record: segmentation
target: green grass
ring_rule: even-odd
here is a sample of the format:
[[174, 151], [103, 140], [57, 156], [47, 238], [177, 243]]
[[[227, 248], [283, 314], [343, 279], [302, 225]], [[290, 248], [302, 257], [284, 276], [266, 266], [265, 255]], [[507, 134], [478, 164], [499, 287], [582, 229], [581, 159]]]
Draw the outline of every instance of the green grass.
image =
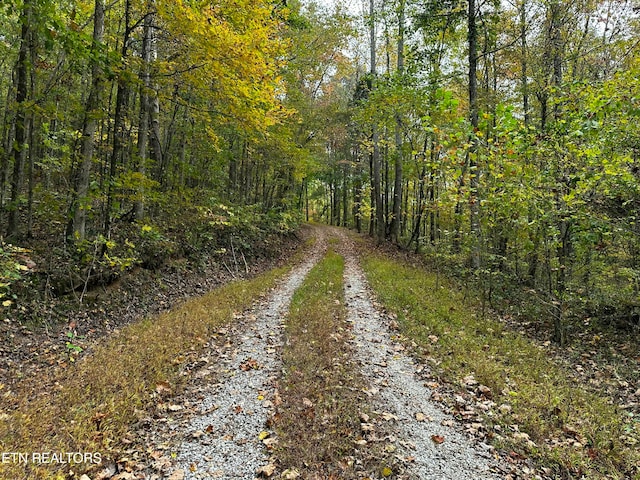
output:
[[[421, 354], [430, 358], [437, 371], [451, 384], [460, 385], [466, 376], [473, 375], [478, 382], [490, 388], [496, 405], [509, 405], [502, 414], [497, 407], [486, 420], [491, 426], [499, 425], [501, 434], [494, 437], [496, 446], [515, 450], [532, 458], [541, 466], [548, 467], [558, 478], [623, 479], [640, 479], [640, 453], [634, 443], [639, 439], [638, 423], [627, 417], [605, 398], [596, 395], [570, 381], [568, 375], [548, 357], [544, 350], [520, 334], [506, 330], [497, 320], [480, 318], [475, 307], [465, 302], [463, 294], [445, 281], [436, 282], [435, 274], [375, 255], [364, 257], [363, 265], [369, 281], [382, 304], [397, 316], [402, 334], [416, 343]], [[516, 440], [508, 432], [511, 424], [519, 424], [521, 432], [527, 433], [535, 445]]]
[[[266, 293], [292, 266], [272, 270], [249, 281], [238, 281], [219, 288], [201, 297], [190, 300], [167, 313], [127, 326], [95, 347], [90, 354], [55, 375], [56, 387], [34, 399], [21, 398], [15, 410], [2, 412], [0, 419], [0, 449], [4, 452], [58, 452], [99, 452], [103, 459], [117, 459], [128, 447], [125, 442], [131, 425], [136, 421], [136, 411], [152, 410], [162, 399], [154, 394], [157, 385], [169, 386], [174, 392], [179, 391], [186, 377], [180, 375], [180, 368], [188, 361], [197, 357], [216, 330], [233, 319], [234, 313], [247, 309], [258, 296]], [[30, 464], [0, 463], [0, 478], [11, 479], [66, 478], [63, 465], [38, 465]], [[91, 465], [82, 464], [70, 467], [78, 474]]]
[[353, 467], [348, 457], [353, 455], [354, 443], [360, 430], [359, 414], [363, 401], [362, 385], [357, 366], [352, 365], [350, 348], [348, 344], [349, 332], [345, 319], [343, 291], [343, 275], [344, 261], [342, 257], [330, 251], [311, 271], [301, 287], [295, 292], [286, 325], [286, 340], [283, 357], [286, 374], [281, 386], [282, 403], [278, 409], [275, 426], [279, 439], [277, 457], [283, 469], [295, 469], [302, 474], [302, 478], [355, 478]]

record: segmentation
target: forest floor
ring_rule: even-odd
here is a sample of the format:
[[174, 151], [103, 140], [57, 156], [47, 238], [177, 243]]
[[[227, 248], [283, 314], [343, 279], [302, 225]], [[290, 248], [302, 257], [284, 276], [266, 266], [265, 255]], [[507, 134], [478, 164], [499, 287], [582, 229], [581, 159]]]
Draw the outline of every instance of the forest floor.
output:
[[80, 298], [81, 292], [45, 299], [33, 297], [15, 310], [6, 312], [0, 327], [0, 387], [5, 401], [10, 401], [12, 391], [19, 395], [29, 393], [27, 384], [32, 379], [38, 389], [50, 381], [54, 370], [67, 368], [102, 339], [120, 331], [124, 326], [170, 310], [195, 296], [199, 296], [233, 280], [254, 277], [260, 273], [280, 265], [299, 248], [300, 239], [293, 237], [272, 239], [272, 246], [244, 263], [230, 257], [209, 259], [195, 268], [183, 259], [169, 260], [166, 265], [154, 271], [138, 267], [107, 286], [94, 287]]
[[[581, 478], [580, 469], [558, 474], [554, 466], [535, 461], [514, 443], [493, 443], [496, 424], [490, 417], [511, 406], [492, 402], [493, 391], [469, 374], [458, 384], [443, 376], [433, 356], [423, 356], [424, 349], [402, 333], [397, 316], [384, 308], [369, 286], [363, 270], [363, 254], [374, 249], [343, 229], [315, 226], [303, 230], [304, 253], [269, 293], [242, 302], [253, 307], [232, 308], [232, 319], [217, 322], [210, 339], [197, 334], [183, 355], [165, 357], [179, 366], [179, 381], [149, 380], [153, 406], [134, 410], [136, 419], [129, 424], [118, 446], [101, 465], [89, 468], [80, 480], [186, 479], [222, 478], [353, 479], [528, 479]], [[112, 303], [97, 300], [94, 309], [80, 309], [58, 330], [41, 331], [8, 319], [2, 324], [3, 342], [0, 353], [2, 406], [0, 420], [11, 422], [13, 412], [21, 412], [19, 397], [32, 395], [54, 404], [66, 384], [53, 373], [80, 367], [85, 357], [92, 358], [95, 346], [113, 336], [122, 351], [136, 347], [136, 335], [117, 336], [139, 317], [134, 312], [162, 310], [181, 302], [178, 315], [189, 315], [190, 304], [181, 300], [233, 279], [218, 269], [213, 280], [206, 275], [189, 278], [188, 272], [162, 273], [148, 292], [139, 296], [130, 282], [146, 283], [147, 278], [131, 279], [104, 291], [104, 298], [119, 298]], [[614, 400], [627, 411], [635, 412], [640, 391], [634, 377], [620, 377], [619, 371], [596, 355], [582, 359], [598, 372], [614, 372], [599, 382], [620, 385]], [[589, 443], [569, 424], [561, 428], [569, 449], [584, 449], [590, 458], [605, 454]], [[295, 241], [280, 247], [280, 254], [252, 265], [252, 274], [279, 262], [274, 257], [292, 259]], [[538, 449], [526, 433], [519, 431], [519, 419], [508, 411], [510, 435]], [[571, 351], [564, 357], [556, 350], [557, 363], [564, 364], [571, 382], [585, 373], [572, 366]], [[96, 442], [103, 436], [100, 426], [104, 413], [89, 413]], [[43, 478], [41, 470], [31, 470], [23, 478]], [[436, 335], [427, 335], [426, 343], [441, 343]], [[545, 342], [537, 342], [536, 349], [545, 350]], [[605, 399], [611, 397], [606, 389], [600, 392]], [[34, 418], [35, 423], [47, 422], [47, 418]]]

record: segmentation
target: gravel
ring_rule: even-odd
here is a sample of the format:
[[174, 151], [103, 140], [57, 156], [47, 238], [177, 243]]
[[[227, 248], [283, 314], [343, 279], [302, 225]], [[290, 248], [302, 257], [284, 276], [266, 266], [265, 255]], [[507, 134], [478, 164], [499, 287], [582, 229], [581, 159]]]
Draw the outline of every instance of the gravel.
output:
[[[220, 332], [226, 343], [223, 348], [208, 353], [215, 360], [208, 370], [216, 380], [209, 384], [202, 377], [190, 395], [189, 408], [192, 412], [181, 422], [167, 423], [168, 437], [181, 440], [166, 475], [172, 480], [216, 478], [250, 480], [258, 477], [258, 469], [275, 465], [262, 439], [277, 440], [267, 425], [277, 399], [275, 387], [282, 370], [280, 355], [283, 338], [283, 323], [293, 294], [326, 248], [326, 235], [330, 229], [316, 228], [317, 244], [308, 260], [296, 269], [264, 300], [248, 313], [241, 315], [233, 325]], [[385, 441], [393, 444], [394, 466], [403, 465], [393, 478], [429, 480], [491, 480], [500, 478], [490, 447], [476, 441], [461, 431], [461, 427], [432, 400], [430, 391], [417, 374], [421, 368], [404, 351], [404, 347], [393, 340], [388, 318], [378, 312], [355, 254], [356, 247], [343, 230], [331, 229], [332, 233], [339, 237], [341, 245], [336, 248], [345, 258], [345, 303], [352, 328], [355, 360], [360, 364], [371, 408], [385, 436]]]
[[406, 463], [407, 477], [424, 480], [435, 479], [442, 480], [495, 479], [502, 478], [492, 473], [492, 463], [487, 445], [475, 444], [472, 439], [457, 430], [453, 418], [445, 413], [430, 399], [431, 393], [416, 374], [418, 367], [412, 359], [401, 351], [405, 348], [392, 340], [388, 319], [380, 314], [375, 307], [364, 276], [353, 253], [353, 246], [349, 247], [350, 240], [344, 236], [342, 242], [345, 247], [341, 251], [345, 256], [345, 303], [348, 310], [348, 319], [353, 325], [355, 355], [362, 367], [362, 373], [369, 385], [368, 392], [372, 406], [388, 420], [390, 428], [396, 438], [396, 456], [410, 461]]
[[[309, 271], [318, 260], [319, 254], [317, 250], [303, 265], [296, 268], [285, 281], [262, 302], [248, 314], [238, 318], [234, 330], [241, 332], [237, 344], [219, 366], [217, 383], [206, 389], [202, 399], [194, 406], [201, 412], [192, 418], [186, 429], [185, 438], [179, 449], [175, 466], [177, 471], [183, 470], [185, 479], [219, 478], [232, 479], [252, 479], [256, 477], [256, 471], [269, 463], [269, 454], [260, 437], [269, 433], [266, 424], [272, 409], [275, 383], [282, 369], [279, 353], [282, 342], [282, 325], [293, 293], [300, 285]], [[175, 426], [183, 430], [185, 426]]]

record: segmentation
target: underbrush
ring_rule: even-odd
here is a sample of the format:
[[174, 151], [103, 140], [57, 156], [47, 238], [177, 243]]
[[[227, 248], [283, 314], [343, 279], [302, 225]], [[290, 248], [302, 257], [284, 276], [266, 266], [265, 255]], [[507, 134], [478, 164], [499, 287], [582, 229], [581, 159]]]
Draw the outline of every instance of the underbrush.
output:
[[70, 469], [78, 473], [96, 466], [89, 463], [70, 464], [33, 462], [32, 454], [38, 452], [68, 452], [99, 453], [104, 464], [108, 459], [119, 460], [130, 442], [129, 429], [139, 416], [155, 408], [162, 410], [168, 408], [165, 397], [168, 393], [179, 391], [185, 378], [181, 373], [190, 361], [197, 359], [213, 333], [222, 325], [232, 320], [234, 314], [249, 307], [257, 296], [264, 294], [272, 287], [277, 279], [289, 270], [290, 266], [267, 272], [249, 281], [234, 282], [198, 298], [193, 299], [166, 313], [125, 327], [96, 346], [82, 359], [64, 369], [58, 369], [51, 379], [43, 379], [43, 389], [33, 392], [33, 396], [9, 399], [16, 404], [12, 409], [4, 408], [0, 415], [0, 449], [4, 452], [22, 452], [28, 454], [28, 463], [12, 460], [0, 463], [0, 478], [65, 478]]
[[264, 210], [260, 205], [236, 206], [221, 202], [214, 198], [197, 198], [197, 192], [192, 192], [193, 197], [168, 198], [161, 204], [149, 205], [147, 215], [143, 221], [136, 221], [126, 216], [114, 220], [112, 230], [107, 238], [97, 230], [88, 230], [86, 240], [67, 241], [62, 234], [63, 221], [38, 222], [32, 238], [22, 241], [20, 247], [0, 244], [0, 309], [4, 309], [4, 314], [19, 319], [28, 316], [30, 325], [43, 324], [51, 319], [38, 319], [37, 308], [31, 308], [31, 304], [61, 298], [82, 302], [87, 292], [98, 287], [104, 287], [121, 278], [125, 273], [137, 268], [156, 271], [182, 259], [195, 269], [206, 262], [216, 261], [233, 276], [248, 269], [250, 262], [257, 257], [272, 257], [281, 237], [292, 234], [299, 227], [299, 215], [285, 210]]
[[575, 383], [567, 371], [550, 360], [547, 352], [521, 334], [508, 330], [504, 324], [481, 314], [482, 306], [471, 302], [472, 295], [467, 295], [443, 276], [378, 256], [365, 256], [363, 264], [369, 281], [381, 302], [393, 314], [397, 315], [402, 334], [417, 344], [420, 352], [450, 384], [465, 386], [472, 379], [488, 389], [482, 393], [495, 404], [485, 417], [489, 430], [488, 436], [499, 448], [510, 449], [532, 459], [556, 478], [630, 478], [640, 479], [640, 453], [637, 448], [640, 435], [639, 421], [615, 407], [610, 399], [593, 393]]

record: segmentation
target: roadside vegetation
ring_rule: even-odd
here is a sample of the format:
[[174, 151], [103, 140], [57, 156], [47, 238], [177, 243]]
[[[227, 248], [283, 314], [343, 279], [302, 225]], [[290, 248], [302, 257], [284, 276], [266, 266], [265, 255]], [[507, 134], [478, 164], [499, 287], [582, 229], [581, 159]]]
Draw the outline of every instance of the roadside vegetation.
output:
[[[410, 344], [415, 343], [418, 352], [432, 367], [434, 376], [453, 386], [457, 394], [451, 405], [458, 418], [469, 422], [468, 431], [491, 441], [498, 448], [517, 458], [531, 458], [542, 472], [555, 478], [626, 479], [640, 479], [638, 443], [640, 439], [640, 424], [634, 416], [616, 406], [611, 399], [575, 382], [569, 372], [555, 363], [541, 346], [528, 338], [505, 327], [502, 322], [481, 314], [481, 305], [468, 299], [456, 285], [436, 273], [376, 254], [369, 254], [364, 256], [363, 264], [368, 280], [381, 302], [391, 315], [397, 318], [401, 338]], [[474, 408], [481, 416], [473, 414]]]
[[[125, 327], [94, 347], [85, 357], [51, 374], [51, 378], [41, 379], [43, 388], [17, 398], [4, 399], [15, 403], [11, 409], [4, 409], [0, 417], [0, 448], [5, 452], [100, 452], [104, 466], [110, 460], [118, 461], [131, 443], [130, 428], [142, 416], [153, 410], [164, 411], [173, 409], [169, 397], [180, 390], [187, 376], [181, 375], [199, 356], [217, 330], [232, 320], [236, 314], [251, 306], [256, 297], [267, 292], [281, 276], [290, 270], [292, 264], [267, 272], [249, 281], [237, 281], [193, 299], [166, 313]], [[77, 471], [92, 465], [33, 464], [30, 457], [27, 465], [16, 462], [0, 463], [0, 478], [65, 478], [69, 468]]]

